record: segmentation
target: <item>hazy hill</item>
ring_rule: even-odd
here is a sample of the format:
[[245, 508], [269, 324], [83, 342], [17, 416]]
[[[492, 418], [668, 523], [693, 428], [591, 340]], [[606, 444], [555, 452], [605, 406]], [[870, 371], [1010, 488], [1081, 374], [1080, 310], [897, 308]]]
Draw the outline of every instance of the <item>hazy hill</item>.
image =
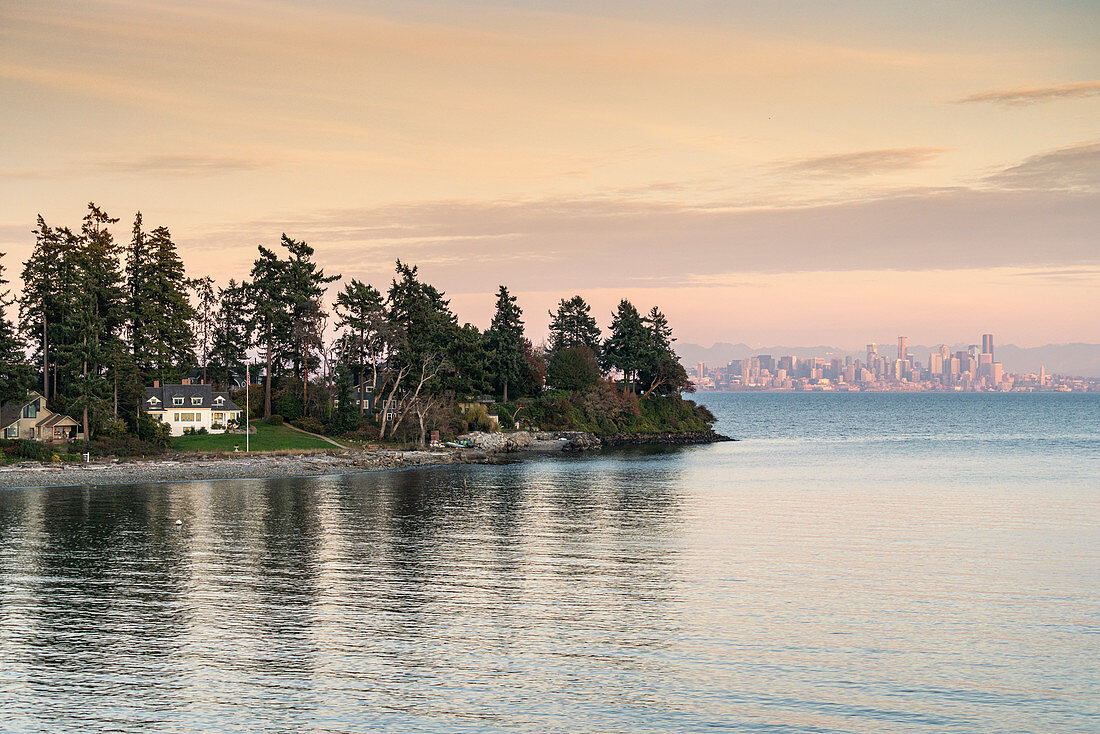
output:
[[[1037, 372], [1044, 364], [1048, 373], [1087, 377], [1100, 377], [1100, 344], [1072, 343], [1026, 348], [1010, 345], [997, 345], [995, 352], [997, 358], [1009, 372]], [[864, 350], [849, 350], [823, 345], [808, 347], [779, 346], [754, 348], [742, 343], [734, 344], [720, 342], [708, 347], [689, 343], [677, 344], [676, 349], [685, 365], [691, 370], [700, 361], [712, 366], [726, 365], [730, 360], [743, 359], [754, 355], [767, 354], [777, 358], [783, 356], [839, 358], [865, 358]], [[937, 346], [913, 345], [908, 348], [910, 354], [923, 363], [927, 363], [928, 356]], [[878, 352], [889, 359], [896, 355], [896, 346], [891, 343], [881, 343]], [[968, 348], [966, 344], [948, 345], [952, 352]]]

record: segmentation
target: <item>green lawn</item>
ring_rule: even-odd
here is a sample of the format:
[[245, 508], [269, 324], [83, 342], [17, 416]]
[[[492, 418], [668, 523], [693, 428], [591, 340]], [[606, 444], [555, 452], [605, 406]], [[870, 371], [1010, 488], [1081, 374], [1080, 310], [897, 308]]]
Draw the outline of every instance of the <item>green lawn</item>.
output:
[[[272, 426], [260, 421], [252, 423], [257, 432], [249, 437], [251, 452], [266, 451], [309, 449], [335, 449], [332, 444], [294, 430], [286, 426]], [[241, 434], [225, 434], [187, 435], [173, 438], [173, 448], [178, 451], [208, 452], [215, 451], [232, 452], [235, 444], [239, 444], [241, 453], [245, 448], [245, 436]]]

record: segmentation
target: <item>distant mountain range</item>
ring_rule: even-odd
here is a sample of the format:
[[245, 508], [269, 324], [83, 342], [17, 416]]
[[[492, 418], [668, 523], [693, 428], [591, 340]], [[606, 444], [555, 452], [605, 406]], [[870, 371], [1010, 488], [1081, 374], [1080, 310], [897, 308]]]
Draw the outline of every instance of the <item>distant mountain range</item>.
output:
[[[1027, 348], [1010, 345], [998, 345], [995, 349], [996, 360], [1003, 363], [1007, 372], [1037, 372], [1044, 365], [1048, 374], [1059, 374], [1072, 376], [1100, 378], [1100, 344], [1070, 343]], [[765, 354], [778, 358], [784, 356], [838, 358], [865, 358], [865, 351], [859, 350], [854, 351], [823, 345], [808, 347], [775, 346], [764, 348], [753, 348], [743, 343], [735, 344], [720, 342], [708, 347], [690, 343], [676, 344], [676, 350], [687, 368], [691, 369], [700, 361], [712, 366], [726, 365], [729, 361]], [[926, 365], [929, 354], [939, 346], [910, 345], [909, 354]], [[896, 346], [891, 343], [880, 343], [878, 352], [889, 359], [896, 355]], [[968, 344], [948, 345], [952, 352], [967, 349]]]

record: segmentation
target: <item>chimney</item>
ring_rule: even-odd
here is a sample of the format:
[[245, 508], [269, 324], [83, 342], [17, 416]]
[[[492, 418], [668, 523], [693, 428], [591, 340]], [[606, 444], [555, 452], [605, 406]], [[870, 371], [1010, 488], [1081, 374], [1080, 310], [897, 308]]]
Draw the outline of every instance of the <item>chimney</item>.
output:
[[160, 386], [160, 381], [158, 380], [154, 380], [153, 387], [155, 388], [159, 388]]
[[181, 384], [186, 386], [191, 384], [191, 382], [190, 378], [183, 378], [181, 382]]

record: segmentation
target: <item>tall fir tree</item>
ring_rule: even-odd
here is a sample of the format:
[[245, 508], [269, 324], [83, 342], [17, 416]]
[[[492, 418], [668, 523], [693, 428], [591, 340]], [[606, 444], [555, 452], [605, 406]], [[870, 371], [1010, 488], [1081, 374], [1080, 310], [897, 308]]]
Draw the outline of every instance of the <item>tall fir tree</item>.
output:
[[322, 303], [327, 284], [339, 279], [339, 275], [327, 276], [312, 258], [314, 251], [306, 242], [293, 240], [284, 233], [279, 244], [288, 251], [288, 258], [282, 261], [274, 250], [259, 246], [259, 256], [252, 267], [250, 292], [256, 343], [261, 347], [266, 368], [265, 383], [264, 418], [271, 416], [271, 399], [274, 377], [289, 364], [302, 387], [302, 406], [308, 406], [308, 379], [310, 371], [319, 364], [325, 316]]
[[23, 337], [31, 346], [36, 365], [41, 372], [41, 392], [48, 400], [54, 397], [56, 385], [56, 348], [60, 334], [64, 296], [69, 288], [77, 287], [76, 283], [63, 281], [68, 248], [72, 245], [71, 234], [48, 226], [40, 214], [36, 222], [34, 251], [24, 264], [21, 276], [23, 288], [19, 303], [20, 326]]
[[248, 283], [237, 283], [232, 278], [225, 288], [220, 288], [217, 295], [218, 308], [215, 314], [211, 348], [209, 373], [212, 380], [217, 384], [231, 387], [235, 378], [243, 378], [245, 374], [245, 364], [250, 346], [249, 310]]
[[91, 202], [83, 220], [80, 234], [76, 236], [64, 229], [63, 236], [73, 244], [66, 249], [62, 260], [63, 282], [78, 284], [62, 293], [64, 304], [61, 316], [61, 344], [58, 353], [58, 368], [63, 375], [61, 396], [68, 409], [81, 412], [84, 436], [88, 439], [111, 418], [112, 394], [110, 368], [117, 360], [115, 352], [124, 348], [121, 338], [125, 297], [118, 249], [108, 226], [118, 221]]
[[662, 395], [683, 392], [689, 392], [694, 390], [687, 373], [673, 347], [673, 332], [665, 316], [655, 305], [642, 320], [648, 337], [643, 360], [639, 370], [639, 383], [645, 387], [645, 397], [656, 393]]
[[504, 403], [508, 402], [509, 386], [517, 384], [525, 372], [526, 361], [524, 351], [524, 325], [522, 319], [522, 312], [517, 303], [516, 297], [511, 295], [505, 285], [500, 285], [497, 294], [496, 310], [489, 329], [486, 335], [490, 356], [491, 369], [497, 385], [501, 388]]
[[613, 317], [610, 327], [610, 335], [603, 348], [602, 360], [605, 367], [613, 367], [618, 369], [624, 374], [624, 384], [631, 393], [635, 391], [638, 372], [645, 364], [650, 343], [649, 335], [638, 311], [628, 300], [622, 299]]
[[336, 296], [335, 308], [338, 319], [336, 326], [343, 334], [343, 362], [354, 369], [357, 379], [356, 391], [360, 398], [358, 405], [360, 414], [364, 411], [365, 373], [369, 367], [371, 374], [370, 390], [378, 388], [378, 372], [388, 338], [388, 324], [385, 311], [385, 302], [381, 292], [369, 284], [353, 279]]
[[187, 295], [189, 283], [182, 260], [167, 228], [158, 227], [149, 234], [149, 250], [151, 257], [148, 298], [159, 307], [155, 316], [148, 324], [148, 358], [146, 362], [151, 372], [164, 381], [176, 381], [189, 373], [194, 365], [195, 337], [190, 326], [196, 315]]
[[285, 275], [286, 265], [275, 252], [260, 245], [258, 249], [259, 255], [252, 266], [250, 286], [247, 291], [247, 299], [250, 305], [251, 322], [250, 327], [256, 345], [260, 347], [265, 368], [265, 380], [263, 416], [267, 420], [272, 414], [272, 395], [275, 370], [282, 371], [282, 354], [288, 341], [289, 315], [285, 305]]
[[206, 276], [191, 280], [190, 285], [195, 301], [193, 305], [194, 317], [192, 325], [192, 332], [195, 338], [196, 356], [202, 372], [202, 380], [205, 384], [208, 379], [208, 369], [216, 325], [217, 309], [218, 305], [213, 278]]
[[601, 347], [601, 332], [587, 302], [578, 294], [569, 299], [561, 299], [556, 312], [550, 312], [551, 320], [549, 332], [549, 351], [552, 355], [563, 349], [577, 347], [587, 347], [598, 357]]
[[312, 258], [315, 251], [305, 242], [292, 239], [283, 234], [281, 244], [288, 250], [289, 256], [285, 270], [285, 301], [291, 324], [289, 335], [289, 359], [293, 365], [295, 376], [302, 386], [302, 404], [308, 415], [308, 381], [310, 372], [320, 365], [326, 315], [322, 305], [327, 284], [341, 279], [340, 275], [326, 276], [324, 272]]
[[33, 381], [32, 371], [26, 360], [22, 342], [13, 324], [7, 317], [7, 311], [14, 303], [10, 290], [3, 287], [9, 283], [4, 276], [5, 267], [3, 263], [4, 253], [0, 253], [0, 405], [9, 400], [22, 398], [27, 392]]

